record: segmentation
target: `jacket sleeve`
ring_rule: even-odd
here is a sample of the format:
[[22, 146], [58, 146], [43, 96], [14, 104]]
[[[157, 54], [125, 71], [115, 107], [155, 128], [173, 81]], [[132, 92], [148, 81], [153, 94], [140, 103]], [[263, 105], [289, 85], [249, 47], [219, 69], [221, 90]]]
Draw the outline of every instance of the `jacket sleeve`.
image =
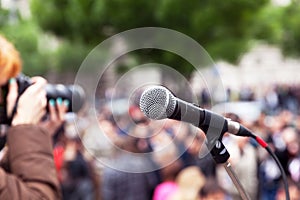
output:
[[52, 152], [52, 143], [50, 135], [43, 129], [37, 126], [27, 125], [19, 125], [10, 128], [7, 135], [8, 155], [8, 165], [10, 172], [10, 174], [0, 168], [0, 199], [12, 199], [17, 200], [22, 199], [26, 200], [27, 199], [33, 200], [37, 199], [54, 200], [61, 199], [60, 189], [54, 164]]

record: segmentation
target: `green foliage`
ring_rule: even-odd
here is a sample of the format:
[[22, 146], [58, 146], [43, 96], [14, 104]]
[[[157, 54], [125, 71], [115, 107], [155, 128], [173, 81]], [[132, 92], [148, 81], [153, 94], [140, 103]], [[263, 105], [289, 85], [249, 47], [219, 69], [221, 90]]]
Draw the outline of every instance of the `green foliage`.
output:
[[78, 43], [73, 44], [66, 41], [67, 42], [62, 43], [55, 53], [56, 63], [56, 67], [57, 71], [62, 72], [76, 72], [87, 55], [87, 54], [90, 50], [88, 47]]
[[50, 71], [55, 71], [59, 72], [66, 71], [76, 71], [85, 57], [87, 53], [90, 49], [85, 45], [77, 44], [79, 43], [72, 44], [68, 41], [64, 42], [60, 42], [57, 49], [49, 47], [51, 42], [46, 39], [44, 35], [38, 24], [33, 20], [28, 19], [24, 20], [20, 18], [16, 23], [9, 23], [9, 11], [0, 8], [0, 16], [2, 16], [0, 22], [0, 34], [2, 34], [10, 41], [14, 44], [16, 48], [19, 52], [22, 60], [22, 65], [23, 67], [22, 72], [27, 75], [31, 76], [36, 75], [46, 75]]
[[[206, 49], [214, 60], [220, 59], [234, 62], [238, 61], [240, 55], [248, 50], [253, 41], [262, 40], [280, 46], [285, 54], [298, 56], [300, 52], [300, 11], [299, 0], [295, 0], [289, 5], [285, 7], [277, 7], [272, 5], [269, 0], [258, 0], [254, 1], [244, 0], [229, 0], [225, 1], [215, 0], [190, 0], [186, 1], [174, 0], [162, 0], [158, 1], [140, 0], [49, 0], [45, 1], [31, 0], [32, 19], [24, 20], [20, 18], [18, 23], [10, 24], [9, 11], [0, 8], [0, 24], [1, 32], [11, 40], [21, 52], [24, 64], [24, 73], [33, 74], [45, 73], [50, 70], [65, 71], [76, 71], [91, 49], [110, 36], [129, 29], [140, 27], [164, 27], [179, 31], [193, 38]], [[145, 50], [130, 53], [130, 57], [138, 64], [149, 62], [155, 62], [171, 66], [188, 77], [195, 68], [180, 57], [169, 52], [158, 50]], [[43, 31], [55, 35], [59, 40], [57, 49], [48, 49], [47, 44], [43, 44], [41, 37], [45, 35]], [[123, 63], [119, 71], [130, 69], [132, 64]]]
[[1, 28], [1, 33], [10, 41], [14, 44], [16, 48], [20, 53], [22, 59], [23, 73], [30, 75], [38, 75], [46, 73], [48, 69], [46, 66], [50, 67], [47, 62], [48, 58], [48, 54], [38, 54], [38, 39], [40, 34], [39, 29], [37, 25], [29, 21], [20, 21], [19, 23], [13, 24], [7, 24]]
[[6, 10], [1, 8], [1, 5], [0, 8], [0, 27], [2, 27], [6, 24], [9, 19], [9, 12]]
[[102, 1], [84, 0], [53, 0], [44, 2], [39, 0], [33, 0], [31, 4], [31, 9], [35, 19], [44, 30], [50, 31], [59, 36], [70, 38], [72, 40], [80, 40], [89, 43], [96, 39], [103, 39], [102, 34], [103, 18], [104, 8], [102, 5]]
[[256, 23], [253, 24], [252, 29], [252, 34], [253, 34], [255, 38], [263, 40], [268, 42], [272, 44], [279, 44], [281, 40], [283, 32], [282, 22], [284, 11], [284, 7], [267, 6], [264, 8], [258, 13]]
[[[251, 42], [257, 40], [264, 40], [273, 44], [280, 44], [286, 53], [292, 53], [300, 52], [300, 32], [299, 30], [300, 8], [296, 0], [287, 8], [273, 6], [269, 0], [258, 0], [254, 1], [244, 0], [229, 0], [225, 1], [215, 0], [190, 0], [186, 1], [174, 0], [162, 0], [158, 1], [138, 0], [103, 0], [99, 1], [87, 0], [50, 0], [46, 1], [32, 0], [31, 5], [34, 20], [46, 31], [51, 32], [59, 37], [71, 41], [72, 47], [67, 43], [61, 43], [66, 47], [61, 47], [57, 54], [58, 58], [57, 66], [60, 65], [59, 69], [73, 69], [88, 52], [84, 52], [90, 48], [84, 46], [94, 47], [105, 39], [114, 34], [130, 29], [140, 27], [147, 27], [151, 26], [168, 28], [179, 31], [191, 37], [200, 43], [208, 52], [214, 60], [221, 59], [233, 62], [238, 61], [240, 55], [247, 51], [252, 43]], [[187, 76], [193, 71], [193, 67], [178, 56], [171, 53], [154, 50], [139, 51], [132, 55], [139, 63], [152, 62], [157, 62], [171, 66]]]
[[[124, 30], [141, 26], [154, 25], [151, 21], [153, 21], [151, 13], [154, 9], [155, 2], [144, 0], [139, 1], [131, 0], [103, 0], [99, 1], [89, 0], [52, 0], [45, 2], [38, 0], [32, 0], [31, 7], [32, 12], [35, 18], [42, 28], [48, 31], [50, 31], [59, 36], [70, 38], [72, 40], [79, 40], [84, 42], [97, 44], [113, 32], [114, 33]], [[138, 16], [136, 14], [142, 12], [142, 15]]]
[[278, 45], [286, 56], [299, 56], [300, 54], [300, 2], [299, 0], [293, 0], [290, 5], [277, 7], [275, 6], [267, 6], [258, 13], [257, 17], [257, 21], [254, 25], [252, 30], [255, 38], [260, 39], [272, 44]]
[[300, 24], [300, 1], [293, 1], [290, 5], [285, 8], [282, 19], [282, 25], [283, 31], [280, 45], [282, 46], [283, 51], [286, 55], [299, 56], [300, 54], [300, 28], [299, 30]]

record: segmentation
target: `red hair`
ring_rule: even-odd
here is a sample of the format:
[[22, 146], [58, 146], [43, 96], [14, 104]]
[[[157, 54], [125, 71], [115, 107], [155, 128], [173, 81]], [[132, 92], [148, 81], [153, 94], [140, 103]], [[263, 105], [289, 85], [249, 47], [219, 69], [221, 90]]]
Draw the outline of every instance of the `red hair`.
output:
[[22, 66], [21, 58], [20, 57], [19, 53], [15, 48], [13, 44], [9, 42], [6, 38], [0, 35], [0, 77], [10, 79], [10, 78], [15, 77], [20, 73]]

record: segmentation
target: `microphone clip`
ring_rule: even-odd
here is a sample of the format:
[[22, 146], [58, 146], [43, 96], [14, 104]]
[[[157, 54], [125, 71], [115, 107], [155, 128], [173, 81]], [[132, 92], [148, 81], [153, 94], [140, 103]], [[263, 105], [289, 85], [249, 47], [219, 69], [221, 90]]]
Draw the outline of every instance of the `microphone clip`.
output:
[[230, 155], [226, 148], [222, 142], [222, 141], [218, 139], [215, 143], [211, 150], [210, 151], [210, 155], [211, 153], [212, 157], [217, 164], [221, 164], [227, 162], [230, 156]]

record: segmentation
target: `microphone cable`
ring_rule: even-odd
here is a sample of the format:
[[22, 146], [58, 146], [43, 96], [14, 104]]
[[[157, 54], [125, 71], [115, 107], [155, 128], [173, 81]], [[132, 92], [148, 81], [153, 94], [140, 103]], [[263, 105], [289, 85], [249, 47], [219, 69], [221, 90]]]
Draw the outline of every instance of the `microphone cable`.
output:
[[288, 186], [288, 182], [286, 174], [278, 158], [274, 152], [272, 151], [267, 142], [264, 141], [261, 137], [257, 136], [252, 133], [250, 135], [251, 138], [255, 139], [255, 141], [269, 153], [276, 163], [279, 168], [281, 172], [283, 182], [284, 186], [284, 188], [286, 196], [286, 200], [290, 200], [289, 190]]

